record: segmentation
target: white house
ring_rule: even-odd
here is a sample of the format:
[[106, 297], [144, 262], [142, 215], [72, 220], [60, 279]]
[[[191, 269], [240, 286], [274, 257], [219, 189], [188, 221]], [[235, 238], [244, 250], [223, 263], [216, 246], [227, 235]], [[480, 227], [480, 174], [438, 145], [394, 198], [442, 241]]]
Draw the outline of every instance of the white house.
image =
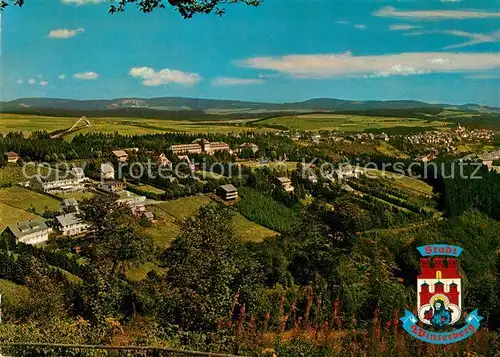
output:
[[79, 219], [75, 213], [71, 213], [69, 214], [61, 215], [56, 217], [59, 224], [59, 229], [63, 236], [73, 236], [81, 234], [86, 232], [89, 226], [83, 222]]
[[115, 178], [115, 171], [113, 166], [109, 163], [104, 163], [102, 164], [101, 165], [101, 179], [108, 180], [106, 179], [111, 179], [111, 180]]
[[14, 224], [8, 226], [6, 231], [16, 243], [35, 244], [41, 243], [47, 241], [50, 233], [52, 232], [52, 228], [47, 226], [44, 220], [40, 219], [33, 219], [31, 220], [25, 221]]
[[110, 193], [118, 193], [122, 191], [123, 191], [126, 186], [125, 182], [119, 181], [107, 181], [99, 184], [100, 189]]
[[60, 204], [61, 209], [66, 212], [73, 212], [78, 211], [78, 207], [79, 205], [76, 199], [72, 198], [64, 198]]

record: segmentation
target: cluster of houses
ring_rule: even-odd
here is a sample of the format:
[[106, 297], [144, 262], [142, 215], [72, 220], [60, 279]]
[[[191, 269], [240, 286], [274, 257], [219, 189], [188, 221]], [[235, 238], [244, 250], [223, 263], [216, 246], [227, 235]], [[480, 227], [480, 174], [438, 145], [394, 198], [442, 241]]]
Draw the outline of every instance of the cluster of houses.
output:
[[444, 147], [445, 151], [451, 152], [455, 151], [452, 144], [468, 142], [489, 141], [493, 139], [495, 133], [491, 130], [483, 129], [475, 129], [469, 130], [463, 127], [459, 124], [457, 128], [453, 130], [433, 131], [428, 131], [403, 137], [403, 139], [414, 145], [425, 144], [439, 145]]
[[[45, 242], [49, 239], [49, 235], [54, 233], [54, 229], [48, 225], [45, 219], [40, 218], [38, 219], [32, 219], [14, 224], [8, 226], [2, 233], [2, 241], [7, 241], [11, 244], [21, 243], [33, 245]], [[57, 224], [56, 229], [60, 235], [68, 237], [80, 235], [88, 231], [89, 226], [78, 217], [78, 204], [76, 199], [64, 199], [61, 203], [62, 214], [55, 217]]]

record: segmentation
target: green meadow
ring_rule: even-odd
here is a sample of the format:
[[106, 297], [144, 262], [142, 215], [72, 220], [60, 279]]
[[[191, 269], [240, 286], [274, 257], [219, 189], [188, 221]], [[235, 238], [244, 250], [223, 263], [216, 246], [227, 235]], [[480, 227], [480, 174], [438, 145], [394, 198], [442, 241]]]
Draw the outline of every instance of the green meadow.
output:
[[[254, 129], [243, 126], [236, 125], [229, 117], [227, 121], [219, 121], [215, 126], [213, 122], [199, 121], [187, 121], [155, 119], [133, 118], [98, 117], [96, 118], [88, 118], [91, 124], [91, 127], [84, 127], [65, 136], [65, 140], [69, 140], [74, 136], [80, 133], [112, 133], [117, 132], [124, 135], [137, 135], [170, 132], [218, 133], [241, 132], [251, 130], [270, 130], [268, 129]], [[36, 131], [46, 131], [51, 132], [63, 129], [69, 129], [80, 117], [57, 117], [14, 114], [8, 114], [4, 113], [0, 115], [0, 133], [17, 132], [21, 131], [26, 135]]]
[[300, 115], [277, 117], [259, 121], [256, 123], [271, 125], [280, 125], [293, 130], [326, 130], [350, 132], [361, 132], [367, 129], [378, 129], [400, 127], [422, 127], [437, 128], [446, 126], [448, 123], [441, 121], [430, 121], [422, 119], [410, 118], [386, 117], [337, 114], [305, 114]]

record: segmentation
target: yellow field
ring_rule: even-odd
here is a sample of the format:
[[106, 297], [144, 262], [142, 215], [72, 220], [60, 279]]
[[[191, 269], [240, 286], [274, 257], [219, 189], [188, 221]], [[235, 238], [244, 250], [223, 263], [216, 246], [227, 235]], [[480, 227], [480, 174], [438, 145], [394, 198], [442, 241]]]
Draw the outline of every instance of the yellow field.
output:
[[[68, 140], [80, 133], [91, 133], [95, 132], [110, 133], [116, 132], [126, 135], [135, 135], [170, 132], [183, 132], [204, 133], [221, 132], [219, 133], [236, 132], [240, 132], [250, 130], [257, 130], [246, 127], [235, 125], [231, 119], [223, 122], [216, 122], [220, 124], [216, 126], [209, 122], [202, 122], [182, 121], [155, 119], [128, 118], [98, 117], [100, 118], [88, 118], [92, 126], [80, 129], [64, 137]], [[80, 117], [56, 117], [13, 114], [5, 114], [0, 114], [0, 133], [6, 133], [14, 131], [20, 131], [27, 135], [35, 131], [44, 130], [50, 132], [62, 129], [70, 128]], [[227, 125], [220, 125], [221, 123], [227, 123]], [[269, 129], [256, 129], [259, 130], [271, 130]]]

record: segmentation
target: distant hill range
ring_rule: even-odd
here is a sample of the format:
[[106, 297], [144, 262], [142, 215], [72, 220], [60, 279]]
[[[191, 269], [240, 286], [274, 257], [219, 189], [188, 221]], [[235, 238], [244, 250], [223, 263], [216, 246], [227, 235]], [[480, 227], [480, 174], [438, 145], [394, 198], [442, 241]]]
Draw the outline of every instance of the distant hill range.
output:
[[0, 102], [0, 112], [7, 113], [19, 113], [64, 116], [86, 115], [93, 116], [115, 116], [162, 117], [180, 117], [187, 119], [203, 116], [203, 119], [218, 118], [222, 116], [241, 117], [250, 117], [267, 116], [274, 113], [329, 112], [398, 110], [413, 109], [439, 110], [448, 109], [471, 111], [486, 113], [500, 113], [500, 108], [483, 106], [472, 104], [461, 105], [433, 104], [417, 101], [404, 100], [386, 101], [354, 101], [326, 98], [317, 98], [300, 102], [280, 103], [271, 103], [228, 100], [204, 99], [177, 97], [161, 97], [157, 98], [126, 98], [94, 100], [79, 100], [52, 98], [23, 98], [5, 102]]

